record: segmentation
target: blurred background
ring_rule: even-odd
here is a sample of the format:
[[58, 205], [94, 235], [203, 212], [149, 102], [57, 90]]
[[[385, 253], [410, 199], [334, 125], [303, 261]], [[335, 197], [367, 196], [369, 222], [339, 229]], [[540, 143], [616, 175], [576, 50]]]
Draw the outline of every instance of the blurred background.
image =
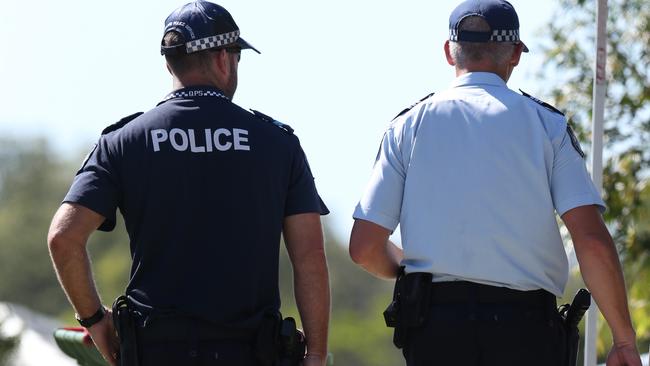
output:
[[[246, 108], [254, 108], [294, 127], [309, 158], [319, 191], [333, 213], [324, 218], [333, 298], [330, 346], [336, 365], [389, 366], [403, 364], [400, 353], [391, 345], [392, 331], [384, 326], [381, 313], [392, 297], [392, 283], [371, 277], [353, 264], [346, 253], [352, 212], [368, 178], [382, 133], [395, 114], [430, 92], [445, 89], [454, 78], [453, 69], [445, 62], [442, 47], [448, 33], [448, 16], [458, 1], [333, 1], [316, 3], [297, 1], [225, 0], [218, 2], [232, 13], [246, 39], [263, 53], [244, 52], [239, 68], [239, 87], [234, 102]], [[104, 127], [133, 112], [150, 110], [172, 87], [158, 49], [165, 17], [184, 1], [133, 2], [122, 0], [107, 2], [37, 0], [4, 4], [0, 20], [0, 34], [5, 43], [0, 55], [0, 303], [0, 365], [54, 364], [54, 357], [30, 343], [37, 327], [45, 342], [58, 324], [75, 325], [72, 310], [57, 282], [47, 253], [46, 236], [50, 221], [82, 161]], [[641, 352], [647, 352], [650, 339], [650, 121], [650, 3], [646, 0], [609, 0], [608, 83], [604, 192], [609, 209], [604, 216], [616, 241], [625, 270], [631, 307]], [[522, 89], [566, 112], [589, 155], [596, 5], [593, 0], [558, 0], [538, 2], [511, 0], [520, 15], [522, 37], [532, 52], [524, 55], [508, 86]], [[122, 224], [112, 233], [96, 233], [89, 244], [98, 287], [106, 305], [125, 289], [130, 262], [127, 237]], [[285, 253], [281, 253], [281, 287], [284, 315], [298, 315], [292, 298], [291, 269]], [[612, 338], [601, 320], [598, 344], [599, 360], [604, 358]], [[562, 301], [567, 303], [582, 283], [576, 265]], [[16, 359], [34, 357], [39, 353], [51, 362], [33, 363]], [[566, 239], [566, 251], [575, 265], [571, 241]]]

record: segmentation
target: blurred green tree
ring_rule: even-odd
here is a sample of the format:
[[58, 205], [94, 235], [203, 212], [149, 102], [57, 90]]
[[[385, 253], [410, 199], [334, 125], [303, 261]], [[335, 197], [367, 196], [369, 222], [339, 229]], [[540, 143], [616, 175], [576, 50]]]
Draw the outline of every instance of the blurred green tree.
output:
[[65, 191], [65, 174], [61, 171], [68, 171], [55, 157], [46, 141], [41, 139], [18, 141], [2, 139], [0, 143], [0, 257], [2, 261], [0, 268], [0, 300], [21, 303], [48, 314], [57, 314], [66, 304], [66, 298], [59, 288], [49, 259], [46, 244], [46, 237], [50, 220]]
[[[605, 165], [603, 175], [603, 192], [608, 208], [605, 217], [617, 244], [625, 270], [629, 289], [630, 305], [640, 342], [640, 349], [647, 349], [650, 338], [650, 290], [647, 284], [650, 279], [650, 229], [648, 209], [650, 202], [650, 189], [648, 185], [648, 168], [650, 164], [650, 67], [650, 3], [646, 0], [609, 0], [607, 78], [608, 87], [605, 118]], [[556, 12], [548, 26], [548, 37], [545, 41], [545, 65], [538, 79], [548, 82], [548, 75], [554, 76], [549, 93], [553, 97], [558, 108], [566, 112], [584, 144], [589, 145], [593, 87], [593, 68], [595, 56], [595, 12], [597, 7], [595, 0], [558, 0]], [[603, 327], [598, 345], [599, 356], [603, 357], [610, 343], [607, 330]]]
[[[52, 315], [59, 315], [64, 311], [72, 321], [72, 312], [63, 292], [59, 286], [48, 255], [46, 241], [47, 233], [51, 219], [68, 189], [81, 158], [77, 159], [72, 163], [64, 162], [54, 151], [45, 139], [26, 139], [18, 140], [0, 139], [0, 257], [2, 261], [0, 268], [0, 300], [23, 304], [35, 310]], [[107, 270], [105, 262], [112, 260], [115, 251], [114, 244], [127, 243], [123, 230], [117, 230], [113, 233], [101, 233], [94, 235], [89, 244], [89, 251], [103, 272], [98, 279], [99, 285], [112, 295], [123, 289], [128, 277], [128, 271], [122, 274], [119, 290], [115, 288], [118, 281], [110, 281], [111, 276], [120, 276], [115, 269]], [[128, 245], [123, 259], [109, 263], [108, 267], [118, 266], [129, 258]]]

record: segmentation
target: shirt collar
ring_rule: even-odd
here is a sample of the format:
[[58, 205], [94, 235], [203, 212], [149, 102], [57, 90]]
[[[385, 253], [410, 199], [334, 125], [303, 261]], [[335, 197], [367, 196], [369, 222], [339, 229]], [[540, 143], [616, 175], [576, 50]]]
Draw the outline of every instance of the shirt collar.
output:
[[168, 94], [163, 99], [159, 104], [161, 104], [168, 100], [177, 98], [184, 99], [191, 99], [199, 97], [215, 97], [224, 99], [229, 101], [230, 99], [224, 95], [224, 94], [220, 89], [213, 86], [203, 85], [198, 85], [196, 86], [190, 86], [175, 90]]
[[471, 72], [459, 76], [452, 82], [451, 86], [452, 88], [471, 85], [487, 85], [501, 87], [507, 87], [505, 81], [501, 77], [496, 74], [488, 72]]

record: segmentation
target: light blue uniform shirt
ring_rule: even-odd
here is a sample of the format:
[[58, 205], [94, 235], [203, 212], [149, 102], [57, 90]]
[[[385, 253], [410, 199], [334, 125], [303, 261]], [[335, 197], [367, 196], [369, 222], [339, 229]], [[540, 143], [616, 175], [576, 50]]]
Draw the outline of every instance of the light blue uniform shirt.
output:
[[522, 290], [544, 289], [558, 296], [562, 295], [568, 276], [568, 264], [556, 218], [573, 208], [585, 205], [599, 205], [603, 211], [605, 207], [586, 169], [585, 161], [572, 142], [565, 116], [509, 89], [497, 74], [478, 72], [463, 75], [457, 78], [450, 89], [430, 97], [396, 119], [385, 133], [369, 184], [354, 213], [354, 218], [373, 222], [392, 231], [400, 224], [406, 272], [432, 272], [435, 281], [462, 280]]

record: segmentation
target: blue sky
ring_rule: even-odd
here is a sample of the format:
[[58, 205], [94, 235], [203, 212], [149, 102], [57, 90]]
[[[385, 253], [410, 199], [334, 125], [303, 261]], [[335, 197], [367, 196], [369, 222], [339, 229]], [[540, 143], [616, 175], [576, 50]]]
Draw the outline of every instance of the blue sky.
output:
[[[368, 0], [315, 2], [292, 0], [268, 1], [226, 0], [219, 2], [231, 12], [241, 29], [243, 37], [261, 51], [261, 55], [245, 51], [239, 66], [239, 86], [234, 102], [245, 108], [256, 109], [294, 127], [308, 155], [320, 193], [333, 212], [326, 220], [337, 238], [346, 241], [352, 223], [351, 214], [367, 180], [383, 131], [395, 114], [430, 92], [444, 89], [453, 79], [453, 70], [445, 61], [442, 46], [448, 34], [448, 15], [459, 2], [443, 0], [372, 1]], [[0, 32], [5, 42], [0, 55], [0, 101], [0, 135], [46, 136], [63, 155], [74, 156], [90, 148], [104, 127], [131, 113], [151, 109], [171, 88], [171, 81], [158, 50], [165, 17], [184, 1], [137, 1], [38, 0], [29, 2], [15, 1], [4, 4], [0, 20]], [[540, 85], [535, 75], [542, 61], [541, 42], [546, 34], [543, 30], [557, 6], [556, 2], [511, 0], [520, 16], [522, 38], [531, 50], [523, 59], [508, 85], [514, 89], [520, 88], [543, 98], [550, 86]]]

